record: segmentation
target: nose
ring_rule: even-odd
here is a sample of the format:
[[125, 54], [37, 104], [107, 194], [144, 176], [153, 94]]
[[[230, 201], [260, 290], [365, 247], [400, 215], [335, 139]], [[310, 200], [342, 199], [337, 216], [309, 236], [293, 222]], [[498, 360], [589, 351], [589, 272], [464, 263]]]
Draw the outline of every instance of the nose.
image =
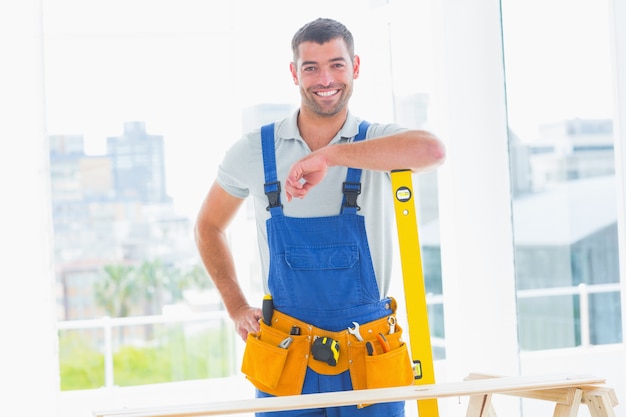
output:
[[319, 80], [318, 80], [321, 85], [325, 86], [329, 86], [333, 83], [333, 79], [331, 71], [328, 69], [324, 69], [320, 71]]

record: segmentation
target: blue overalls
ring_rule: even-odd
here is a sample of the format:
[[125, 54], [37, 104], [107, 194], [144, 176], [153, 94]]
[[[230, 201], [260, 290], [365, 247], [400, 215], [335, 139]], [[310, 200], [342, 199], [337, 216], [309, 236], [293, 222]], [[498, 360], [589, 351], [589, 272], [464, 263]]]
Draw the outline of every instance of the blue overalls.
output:
[[[360, 182], [361, 170], [349, 168], [343, 187], [344, 196], [339, 215], [323, 217], [307, 218], [285, 217], [280, 200], [280, 184], [277, 179], [274, 144], [274, 124], [262, 127], [263, 158], [265, 175], [265, 192], [271, 204], [267, 207], [272, 216], [266, 221], [270, 260], [268, 284], [276, 310], [318, 327], [332, 331], [340, 331], [352, 326], [352, 322], [366, 323], [392, 314], [389, 298], [381, 300], [370, 253], [363, 216], [356, 215], [358, 208], [356, 201], [361, 186]], [[259, 416], [271, 415], [290, 416], [362, 416], [391, 417], [404, 415], [404, 402], [374, 404], [363, 408], [352, 406], [323, 409], [284, 411], [276, 413], [258, 413]], [[353, 389], [348, 371], [337, 375], [321, 375], [308, 367], [302, 394]], [[369, 123], [362, 122], [354, 141], [364, 140]], [[269, 396], [258, 390], [258, 396]]]

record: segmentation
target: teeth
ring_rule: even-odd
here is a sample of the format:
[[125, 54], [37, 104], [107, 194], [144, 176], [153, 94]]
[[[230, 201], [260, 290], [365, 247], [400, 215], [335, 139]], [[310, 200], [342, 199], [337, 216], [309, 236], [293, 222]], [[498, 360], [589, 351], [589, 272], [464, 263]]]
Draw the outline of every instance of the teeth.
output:
[[322, 97], [327, 97], [335, 94], [339, 91], [337, 90], [330, 90], [332, 91], [318, 92], [317, 91], [317, 95], [324, 96]]

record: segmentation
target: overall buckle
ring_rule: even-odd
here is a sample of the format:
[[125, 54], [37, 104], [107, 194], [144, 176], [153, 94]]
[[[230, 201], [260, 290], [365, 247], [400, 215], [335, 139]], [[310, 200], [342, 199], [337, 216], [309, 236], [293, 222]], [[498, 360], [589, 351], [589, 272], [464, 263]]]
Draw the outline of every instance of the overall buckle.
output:
[[276, 207], [283, 207], [281, 203], [280, 204], [280, 199], [281, 185], [279, 181], [273, 182], [264, 184], [265, 193], [268, 199], [269, 204], [266, 208], [267, 211], [271, 211], [269, 210]]
[[351, 182], [345, 181], [347, 182], [343, 182], [343, 188], [342, 190], [345, 197], [344, 207], [351, 208], [356, 208], [357, 212], [360, 208], [357, 204], [357, 199], [361, 192], [361, 182]]

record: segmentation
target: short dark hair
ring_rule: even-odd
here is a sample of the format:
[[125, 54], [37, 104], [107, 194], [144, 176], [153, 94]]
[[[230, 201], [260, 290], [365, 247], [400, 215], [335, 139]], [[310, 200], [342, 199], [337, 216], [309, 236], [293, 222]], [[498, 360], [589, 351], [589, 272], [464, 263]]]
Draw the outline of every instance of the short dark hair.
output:
[[296, 32], [292, 40], [293, 61], [296, 62], [298, 57], [298, 48], [301, 43], [306, 42], [314, 42], [321, 45], [331, 40], [342, 37], [352, 60], [354, 56], [354, 41], [351, 33], [346, 26], [336, 20], [325, 18], [319, 18], [306, 24]]

